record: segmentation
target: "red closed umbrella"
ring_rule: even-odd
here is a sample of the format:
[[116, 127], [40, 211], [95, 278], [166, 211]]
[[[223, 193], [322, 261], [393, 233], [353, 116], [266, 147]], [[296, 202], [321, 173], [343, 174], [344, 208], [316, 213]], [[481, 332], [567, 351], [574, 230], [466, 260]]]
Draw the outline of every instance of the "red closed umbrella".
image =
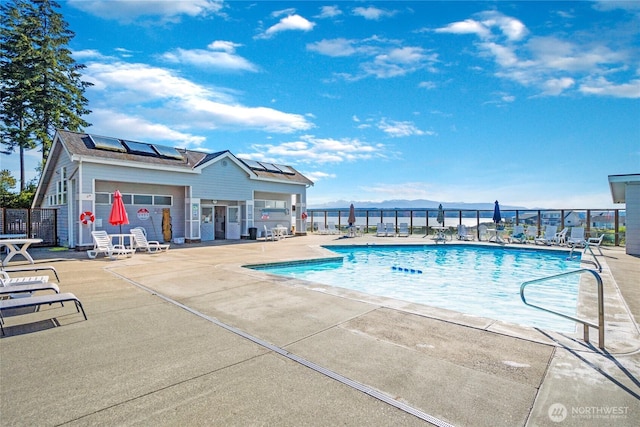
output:
[[122, 235], [122, 224], [129, 224], [128, 216], [123, 202], [121, 193], [117, 190], [116, 190], [113, 197], [114, 197], [113, 203], [109, 219], [109, 223], [114, 226], [116, 225], [120, 226], [120, 232]]

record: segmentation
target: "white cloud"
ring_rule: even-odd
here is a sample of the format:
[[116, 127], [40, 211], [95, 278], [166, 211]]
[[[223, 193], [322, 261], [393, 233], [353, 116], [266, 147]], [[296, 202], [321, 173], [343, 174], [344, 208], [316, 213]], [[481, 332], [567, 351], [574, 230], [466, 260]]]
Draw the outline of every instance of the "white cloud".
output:
[[270, 38], [279, 33], [285, 31], [311, 31], [315, 25], [315, 23], [309, 21], [303, 17], [299, 15], [295, 14], [296, 15], [289, 15], [283, 18], [276, 24], [267, 29], [265, 32], [257, 36], [257, 38]]
[[466, 19], [466, 20], [458, 22], [451, 23], [443, 27], [433, 30], [437, 33], [464, 34], [474, 34], [481, 38], [488, 38], [491, 34], [490, 30], [482, 23], [475, 20], [470, 19]]
[[246, 157], [279, 163], [315, 165], [332, 164], [377, 158], [384, 158], [388, 156], [387, 148], [382, 144], [372, 144], [353, 138], [336, 139], [332, 138], [319, 138], [312, 135], [304, 135], [297, 140], [275, 144], [255, 144], [251, 147], [256, 151], [252, 153], [247, 153], [238, 156]]
[[507, 16], [495, 11], [487, 11], [479, 14], [482, 19], [482, 24], [488, 28], [497, 27], [504, 36], [510, 41], [518, 41], [525, 37], [529, 33], [526, 27], [522, 22], [517, 19]]
[[350, 56], [358, 52], [358, 50], [354, 46], [355, 41], [342, 38], [328, 40], [326, 39], [313, 43], [307, 44], [307, 49], [311, 51], [317, 52], [327, 56], [336, 57], [341, 57]]
[[378, 123], [377, 127], [390, 136], [396, 138], [401, 137], [414, 136], [433, 135], [436, 133], [429, 131], [424, 131], [416, 127], [414, 123], [407, 121], [394, 121], [383, 119]]
[[[205, 129], [223, 128], [240, 129], [256, 129], [268, 132], [287, 133], [309, 129], [314, 126], [302, 115], [282, 112], [271, 108], [243, 106], [237, 102], [230, 92], [203, 86], [174, 75], [172, 71], [143, 64], [131, 64], [122, 62], [108, 63], [89, 63], [85, 71], [86, 80], [96, 84], [88, 89], [89, 98], [92, 91], [99, 91], [104, 103], [110, 105], [120, 105], [119, 112], [144, 119], [151, 123], [161, 120], [174, 128]], [[96, 102], [99, 110], [101, 102]], [[93, 122], [91, 115], [88, 121]]]
[[368, 20], [379, 20], [384, 17], [390, 17], [395, 15], [396, 11], [388, 11], [374, 7], [370, 6], [371, 7], [357, 7], [352, 10], [352, 13], [357, 16], [360, 16]]
[[248, 60], [240, 56], [235, 54], [235, 49], [243, 45], [227, 41], [214, 41], [207, 46], [209, 50], [197, 49], [191, 49], [191, 50], [179, 48], [161, 55], [161, 58], [172, 63], [188, 64], [203, 68], [233, 71], [232, 70], [257, 72], [258, 68]]
[[581, 84], [579, 89], [581, 93], [622, 98], [640, 98], [640, 79], [631, 80], [627, 83], [616, 84], [609, 81], [603, 77], [600, 77], [586, 80], [583, 84]]
[[320, 14], [316, 16], [319, 19], [334, 18], [334, 17], [342, 15], [344, 13], [338, 8], [339, 7], [334, 5], [332, 6], [322, 6], [321, 9]]
[[214, 13], [220, 12], [223, 7], [223, 2], [219, 0], [113, 0], [106, 1], [102, 0], [68, 0], [67, 3], [71, 6], [91, 14], [107, 19], [112, 19], [117, 20], [123, 23], [131, 23], [138, 20], [142, 17], [148, 17], [163, 22], [174, 22], [178, 21], [181, 15], [192, 16], [205, 16]]
[[546, 81], [542, 84], [543, 88], [543, 95], [558, 95], [562, 93], [566, 90], [574, 85], [575, 83], [574, 79], [567, 77], [561, 78], [553, 78]]
[[92, 113], [90, 119], [96, 124], [87, 130], [92, 133], [116, 136], [122, 138], [126, 138], [143, 142], [163, 142], [173, 147], [196, 149], [200, 148], [201, 144], [205, 142], [204, 137], [176, 130], [164, 124], [156, 123], [142, 117], [138, 117], [120, 112], [106, 109], [95, 109]]

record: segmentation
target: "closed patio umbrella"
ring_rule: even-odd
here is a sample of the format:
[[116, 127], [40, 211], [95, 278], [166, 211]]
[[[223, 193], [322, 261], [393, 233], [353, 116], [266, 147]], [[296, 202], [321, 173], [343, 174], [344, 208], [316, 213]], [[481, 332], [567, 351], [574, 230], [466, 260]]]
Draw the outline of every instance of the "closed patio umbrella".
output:
[[123, 202], [121, 193], [117, 189], [114, 194], [114, 198], [110, 215], [109, 219], [109, 223], [114, 226], [116, 225], [120, 226], [120, 234], [122, 234], [122, 224], [129, 224], [128, 216]]
[[499, 204], [500, 203], [496, 200], [495, 202], [493, 218], [494, 223], [496, 223], [496, 225], [502, 220], [501, 215]]
[[442, 204], [440, 204], [438, 208], [437, 221], [439, 223], [443, 226], [444, 226], [445, 216], [444, 217], [444, 212]]
[[355, 225], [356, 220], [355, 215], [355, 209], [353, 204], [351, 204], [350, 207], [348, 221], [349, 226], [351, 226]]

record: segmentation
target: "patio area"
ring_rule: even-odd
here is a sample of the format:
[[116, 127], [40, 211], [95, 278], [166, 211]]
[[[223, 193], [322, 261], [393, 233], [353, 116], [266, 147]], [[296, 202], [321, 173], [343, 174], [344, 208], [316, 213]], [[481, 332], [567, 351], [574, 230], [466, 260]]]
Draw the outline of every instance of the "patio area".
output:
[[[0, 425], [269, 425], [286, 426], [317, 425], [594, 426], [598, 425], [635, 426], [640, 415], [640, 287], [640, 259], [626, 254], [621, 247], [603, 248], [603, 278], [605, 286], [606, 352], [597, 348], [597, 333], [593, 330], [591, 346], [583, 343], [581, 330], [574, 336], [543, 331], [439, 309], [281, 278], [241, 267], [245, 265], [328, 256], [322, 244], [429, 244], [428, 239], [359, 237], [346, 240], [334, 235], [311, 235], [272, 241], [227, 241], [173, 246], [167, 253], [143, 254], [113, 261], [106, 258], [88, 259], [86, 253], [38, 248], [30, 251], [37, 264], [54, 265], [60, 276], [60, 292], [72, 292], [80, 298], [87, 314], [87, 321], [71, 306], [45, 307], [38, 313], [5, 317], [6, 336], [0, 339]], [[27, 266], [23, 261], [12, 261], [9, 266]]]

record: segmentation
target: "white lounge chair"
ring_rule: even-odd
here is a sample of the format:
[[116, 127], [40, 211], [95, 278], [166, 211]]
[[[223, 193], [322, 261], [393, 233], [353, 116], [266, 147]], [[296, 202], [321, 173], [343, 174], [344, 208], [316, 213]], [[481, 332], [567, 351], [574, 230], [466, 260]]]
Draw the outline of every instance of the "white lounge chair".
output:
[[117, 256], [121, 255], [125, 255], [128, 257], [132, 257], [136, 250], [127, 248], [123, 245], [114, 245], [106, 231], [101, 230], [99, 231], [92, 231], [92, 237], [94, 241], [94, 248], [91, 250], [87, 250], [88, 257], [92, 259], [96, 258], [98, 254], [103, 253], [111, 259], [116, 259]]
[[537, 245], [539, 243], [547, 245], [552, 245], [554, 242], [557, 229], [557, 226], [553, 226], [549, 225], [550, 226], [546, 226], [545, 231], [543, 236], [538, 237], [534, 240]]
[[336, 226], [335, 222], [328, 222], [327, 227], [327, 233], [330, 234], [339, 234], [339, 231], [337, 227]]
[[526, 239], [525, 243], [531, 242], [530, 241], [535, 243], [535, 239], [537, 238], [537, 227], [532, 225], [531, 225], [527, 227], [526, 232]]
[[55, 293], [59, 293], [59, 286], [54, 283], [31, 283], [33, 284], [14, 285], [0, 286], [0, 296], [5, 296], [14, 294], [31, 293], [38, 291], [45, 290], [51, 290], [55, 292]]
[[597, 248], [601, 256], [604, 256], [602, 252], [600, 247], [603, 241], [605, 234], [601, 234], [599, 237], [595, 238], [596, 237], [591, 237], [587, 239], [587, 243], [584, 248], [586, 252], [587, 247], [593, 247]]
[[408, 223], [406, 223], [402, 222], [404, 223], [399, 223], [398, 236], [399, 237], [409, 237], [409, 230]]
[[386, 223], [385, 227], [386, 229], [386, 236], [391, 237], [395, 237], [396, 233], [395, 225], [392, 223]]
[[170, 244], [162, 244], [158, 241], [149, 241], [146, 237], [146, 233], [143, 228], [138, 227], [130, 229], [130, 232], [133, 236], [133, 246], [134, 250], [140, 249], [141, 251], [145, 251], [149, 253], [154, 253], [168, 251]]
[[12, 277], [9, 276], [6, 271], [0, 271], [0, 286], [22, 285], [33, 284], [45, 283], [49, 281], [49, 276], [34, 276]]
[[324, 222], [318, 222], [317, 225], [317, 232], [320, 234], [327, 234], [327, 231]]
[[565, 227], [562, 231], [558, 232], [554, 237], [554, 244], [560, 245], [564, 245], [566, 242], [566, 235], [568, 231], [568, 227]]
[[479, 237], [479, 241], [489, 240], [488, 232], [488, 228], [484, 225], [480, 225], [478, 228]]
[[457, 229], [457, 239], [460, 240], [467, 241], [471, 241], [475, 240], [474, 236], [468, 232], [467, 227], [463, 224], [458, 224]]
[[387, 235], [386, 232], [386, 227], [384, 223], [379, 223], [377, 224], [376, 235], [378, 237], [383, 237]]
[[585, 238], [584, 227], [572, 227], [570, 236], [567, 240], [567, 245], [574, 246], [585, 246], [586, 242]]
[[1, 271], [3, 271], [8, 274], [10, 273], [34, 271], [42, 271], [47, 270], [53, 272], [58, 282], [60, 281], [57, 271], [54, 266], [42, 265], [37, 265], [33, 266], [25, 266], [12, 268], [8, 269], [0, 267]]
[[73, 293], [56, 293], [51, 295], [32, 296], [30, 297], [10, 299], [0, 300], [0, 328], [2, 332], [4, 336], [4, 319], [2, 316], [2, 311], [6, 310], [22, 308], [34, 307], [38, 308], [43, 305], [50, 305], [56, 303], [63, 303], [68, 301], [72, 301], [75, 303], [78, 314], [81, 310], [86, 321], [88, 319], [79, 299]]
[[525, 243], [526, 241], [526, 235], [525, 233], [524, 226], [520, 225], [515, 225], [512, 232], [511, 236], [509, 236], [509, 239], [511, 243], [517, 242], [518, 243]]

